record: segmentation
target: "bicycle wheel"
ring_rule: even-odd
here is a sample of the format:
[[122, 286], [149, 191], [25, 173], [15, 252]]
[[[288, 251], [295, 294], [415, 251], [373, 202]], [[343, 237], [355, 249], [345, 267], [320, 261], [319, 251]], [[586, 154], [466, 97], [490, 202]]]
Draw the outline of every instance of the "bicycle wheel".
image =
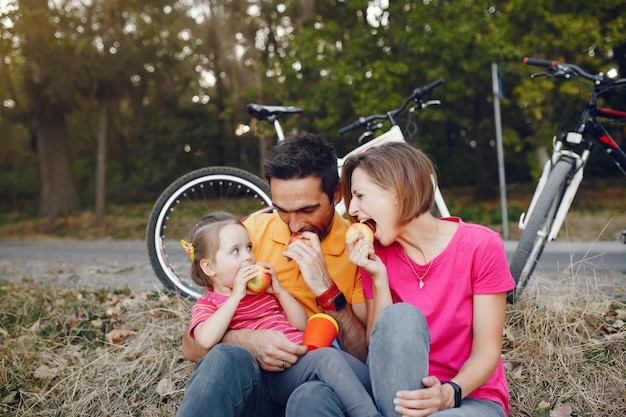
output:
[[262, 179], [246, 171], [231, 167], [208, 167], [193, 171], [179, 178], [162, 193], [153, 207], [147, 225], [147, 246], [150, 262], [159, 280], [169, 289], [174, 290], [187, 297], [198, 298], [202, 296], [204, 290], [193, 282], [190, 276], [190, 261], [181, 247], [180, 240], [187, 239], [193, 225], [210, 212], [217, 210], [224, 210], [241, 217], [269, 207], [271, 203], [269, 187]]
[[510, 266], [511, 273], [516, 283], [516, 288], [507, 295], [508, 303], [514, 303], [524, 290], [534, 270], [547, 242], [548, 235], [564, 193], [570, 174], [573, 170], [573, 161], [562, 159], [554, 166], [529, 218], [514, 253]]

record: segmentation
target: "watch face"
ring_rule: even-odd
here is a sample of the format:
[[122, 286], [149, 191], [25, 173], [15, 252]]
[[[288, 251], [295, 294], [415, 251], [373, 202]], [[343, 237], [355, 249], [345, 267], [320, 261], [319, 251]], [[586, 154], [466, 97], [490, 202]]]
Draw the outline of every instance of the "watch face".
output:
[[339, 293], [338, 295], [333, 301], [334, 306], [336, 311], [339, 311], [346, 307], [347, 303], [345, 296], [343, 293]]

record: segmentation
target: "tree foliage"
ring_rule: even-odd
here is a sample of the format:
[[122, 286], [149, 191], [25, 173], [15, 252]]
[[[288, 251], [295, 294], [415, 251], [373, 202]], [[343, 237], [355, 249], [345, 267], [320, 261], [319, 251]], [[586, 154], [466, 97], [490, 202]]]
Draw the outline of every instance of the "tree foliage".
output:
[[[610, 0], [601, 3], [523, 0], [490, 1], [408, 0], [399, 1], [367, 0], [263, 0], [95, 1], [89, 2], [19, 0], [2, 8], [0, 47], [0, 91], [4, 97], [0, 112], [0, 123], [10, 144], [0, 151], [1, 210], [23, 210], [38, 204], [40, 214], [51, 215], [92, 202], [96, 196], [96, 161], [104, 161], [107, 199], [114, 201], [152, 201], [165, 186], [186, 171], [205, 165], [235, 165], [258, 173], [264, 152], [273, 140], [272, 126], [255, 123], [245, 112], [246, 102], [296, 105], [306, 110], [301, 116], [282, 119], [286, 130], [297, 129], [317, 132], [332, 141], [340, 155], [355, 145], [354, 135], [338, 136], [337, 129], [364, 115], [380, 113], [397, 107], [412, 90], [441, 77], [447, 82], [430, 97], [443, 102], [415, 115], [419, 133], [411, 140], [434, 158], [443, 186], [474, 185], [476, 199], [493, 196], [497, 181], [491, 64], [499, 64], [504, 95], [501, 101], [507, 179], [514, 182], [531, 181], [536, 165], [536, 150], [548, 147], [557, 124], [569, 122], [564, 112], [579, 94], [576, 85], [543, 78], [529, 79], [534, 70], [521, 65], [525, 55], [574, 62], [593, 73], [615, 67], [626, 75], [626, 18], [621, 15], [622, 2]], [[617, 175], [610, 161], [600, 155], [589, 168], [592, 175]], [[613, 106], [625, 108], [625, 98], [618, 95], [608, 98]], [[241, 124], [251, 124], [251, 133], [239, 135]]]

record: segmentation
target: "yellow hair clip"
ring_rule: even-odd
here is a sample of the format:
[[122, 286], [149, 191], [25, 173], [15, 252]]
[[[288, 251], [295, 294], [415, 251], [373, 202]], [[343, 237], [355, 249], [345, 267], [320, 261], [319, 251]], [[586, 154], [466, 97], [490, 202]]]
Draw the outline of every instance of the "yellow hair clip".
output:
[[194, 248], [193, 244], [187, 242], [183, 239], [182, 238], [180, 242], [183, 248], [184, 252], [185, 252], [192, 262], [194, 262], [195, 249]]

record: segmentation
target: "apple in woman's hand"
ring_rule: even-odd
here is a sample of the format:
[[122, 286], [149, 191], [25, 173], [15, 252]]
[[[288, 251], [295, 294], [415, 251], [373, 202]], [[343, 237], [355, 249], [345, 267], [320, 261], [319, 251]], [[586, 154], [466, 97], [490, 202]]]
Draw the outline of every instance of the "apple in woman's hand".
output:
[[364, 223], [358, 222], [356, 223], [352, 223], [347, 230], [345, 235], [345, 239], [348, 240], [352, 236], [356, 234], [361, 235], [364, 240], [373, 243], [374, 239], [374, 233], [370, 227]]
[[265, 267], [259, 264], [255, 264], [254, 267], [256, 270], [256, 276], [247, 282], [247, 289], [256, 294], [260, 294], [264, 292], [268, 289], [271, 284], [272, 280], [271, 274], [267, 272]]

